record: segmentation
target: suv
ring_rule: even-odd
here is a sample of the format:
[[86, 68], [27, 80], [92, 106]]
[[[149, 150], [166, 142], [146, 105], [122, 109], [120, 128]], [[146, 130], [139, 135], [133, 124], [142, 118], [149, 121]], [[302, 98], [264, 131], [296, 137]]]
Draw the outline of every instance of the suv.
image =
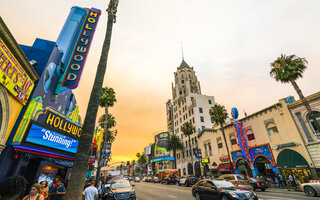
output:
[[167, 174], [162, 178], [161, 183], [162, 184], [164, 183], [169, 184], [171, 183], [176, 184], [178, 181], [178, 176], [175, 174]]
[[244, 176], [239, 174], [224, 174], [217, 178], [221, 180], [226, 180], [231, 182], [242, 189], [248, 190], [252, 191], [253, 189], [253, 188], [250, 184], [250, 182], [247, 177]]
[[194, 177], [196, 176], [184, 176], [180, 179], [179, 184], [179, 186], [184, 185], [188, 186], [187, 187], [191, 185], [193, 185], [200, 180], [199, 179], [199, 178]]

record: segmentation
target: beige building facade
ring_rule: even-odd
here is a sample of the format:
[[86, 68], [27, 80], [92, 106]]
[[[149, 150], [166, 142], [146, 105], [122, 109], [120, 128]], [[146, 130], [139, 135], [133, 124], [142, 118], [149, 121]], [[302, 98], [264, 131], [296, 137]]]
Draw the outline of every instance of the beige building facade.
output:
[[[292, 116], [291, 108], [293, 103], [293, 97], [289, 97], [280, 100], [276, 103], [257, 112], [240, 119], [228, 121], [234, 122], [224, 126], [224, 130], [231, 157], [229, 158], [220, 127], [214, 127], [214, 129], [204, 129], [198, 137], [198, 147], [201, 148], [203, 161], [209, 161], [205, 163], [202, 162], [204, 174], [213, 174], [234, 173], [242, 174], [253, 177], [258, 176], [268, 176], [272, 177], [279, 173], [283, 174], [286, 176], [293, 175], [298, 180], [305, 182], [312, 178], [317, 176], [315, 163], [311, 156], [313, 155], [306, 145], [305, 138], [297, 126], [297, 122]], [[315, 145], [310, 142], [310, 147]], [[232, 161], [232, 167], [230, 164], [229, 159]], [[234, 125], [238, 122], [238, 128]], [[314, 148], [319, 150], [319, 146]]]

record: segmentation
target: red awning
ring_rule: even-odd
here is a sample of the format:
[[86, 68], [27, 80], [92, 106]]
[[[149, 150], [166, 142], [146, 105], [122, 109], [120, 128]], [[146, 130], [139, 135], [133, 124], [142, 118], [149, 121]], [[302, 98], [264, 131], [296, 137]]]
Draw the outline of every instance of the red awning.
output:
[[231, 166], [229, 162], [227, 163], [220, 163], [217, 168], [217, 172], [222, 172], [231, 171]]

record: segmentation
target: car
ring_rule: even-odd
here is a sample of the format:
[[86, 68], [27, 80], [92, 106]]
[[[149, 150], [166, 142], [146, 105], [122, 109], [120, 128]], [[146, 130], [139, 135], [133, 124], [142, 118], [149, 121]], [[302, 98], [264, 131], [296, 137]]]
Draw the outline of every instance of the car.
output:
[[304, 183], [300, 185], [301, 190], [305, 192], [304, 193], [311, 197], [320, 196], [320, 184], [319, 180], [310, 180], [310, 182], [308, 183]]
[[129, 181], [125, 179], [120, 179], [122, 180], [114, 180], [110, 186], [110, 189], [106, 192], [104, 192], [102, 200], [136, 200], [136, 196], [135, 191], [133, 188], [135, 185], [130, 183]]
[[250, 185], [250, 181], [249, 180], [246, 176], [239, 174], [224, 174], [220, 176], [216, 179], [226, 180], [229, 181], [234, 184], [238, 186], [242, 189], [244, 190], [248, 190], [252, 191], [254, 188]]
[[169, 184], [173, 183], [175, 185], [178, 181], [178, 176], [175, 174], [167, 174], [162, 178], [161, 183], [161, 184], [165, 184], [163, 183]]
[[153, 183], [160, 183], [160, 179], [156, 176], [154, 176], [151, 181]]
[[143, 177], [144, 178], [140, 181], [145, 182], [146, 182], [147, 177]]
[[192, 194], [196, 199], [197, 200], [249, 200], [247, 199], [254, 200], [258, 200], [258, 198], [256, 194], [252, 191], [242, 190], [236, 188], [240, 188], [239, 187], [228, 181], [224, 180], [220, 180], [214, 179], [215, 180], [203, 179], [205, 180], [201, 180], [194, 185], [192, 187]]
[[253, 178], [249, 178], [250, 184], [253, 188], [253, 191], [257, 190], [255, 189], [260, 189], [261, 191], [265, 191], [268, 187], [268, 185], [265, 181]]
[[194, 176], [182, 176], [184, 177], [180, 178], [179, 182], [179, 186], [184, 185], [188, 187], [189, 186], [194, 185], [198, 180], [199, 182], [199, 178], [198, 178]]
[[135, 177], [134, 180], [134, 182], [140, 182], [141, 181], [139, 177]]
[[152, 176], [151, 178], [150, 176], [146, 178], [145, 182], [151, 182], [152, 178]]
[[112, 182], [116, 180], [124, 179], [125, 178], [121, 175], [117, 175], [113, 176], [107, 176], [105, 180], [105, 184], [103, 186], [103, 190], [108, 190]]

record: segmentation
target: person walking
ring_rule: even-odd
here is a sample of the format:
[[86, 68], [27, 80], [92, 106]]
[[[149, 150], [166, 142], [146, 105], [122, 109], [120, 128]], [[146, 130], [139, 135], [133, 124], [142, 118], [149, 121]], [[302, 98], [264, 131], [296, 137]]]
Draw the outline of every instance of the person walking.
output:
[[48, 194], [48, 182], [46, 181], [42, 181], [40, 182], [41, 188], [41, 193], [45, 200], [47, 200], [49, 195]]
[[283, 186], [283, 184], [282, 178], [279, 173], [277, 176], [278, 183], [278, 187], [281, 189], [285, 188]]
[[292, 188], [296, 186], [295, 183], [293, 176], [290, 174], [289, 177], [288, 177], [291, 184]]
[[83, 199], [86, 200], [95, 200], [93, 199], [98, 198], [99, 194], [97, 188], [93, 185], [95, 185], [95, 181], [91, 181], [90, 184], [90, 186], [86, 188], [83, 192]]
[[30, 191], [29, 195], [26, 196], [22, 199], [25, 200], [44, 200], [44, 198], [41, 194], [41, 185], [37, 183], [36, 183], [34, 184], [33, 184], [30, 190]]
[[9, 177], [3, 180], [0, 184], [0, 199], [3, 200], [18, 200], [22, 199], [22, 197], [26, 189], [27, 183], [26, 179], [24, 177], [20, 176], [12, 176], [14, 177]]
[[62, 182], [60, 179], [58, 182], [57, 180], [56, 186], [57, 187], [55, 187], [51, 190], [49, 194], [50, 196], [50, 200], [62, 200], [64, 195], [66, 194], [66, 191], [63, 185], [62, 186]]

